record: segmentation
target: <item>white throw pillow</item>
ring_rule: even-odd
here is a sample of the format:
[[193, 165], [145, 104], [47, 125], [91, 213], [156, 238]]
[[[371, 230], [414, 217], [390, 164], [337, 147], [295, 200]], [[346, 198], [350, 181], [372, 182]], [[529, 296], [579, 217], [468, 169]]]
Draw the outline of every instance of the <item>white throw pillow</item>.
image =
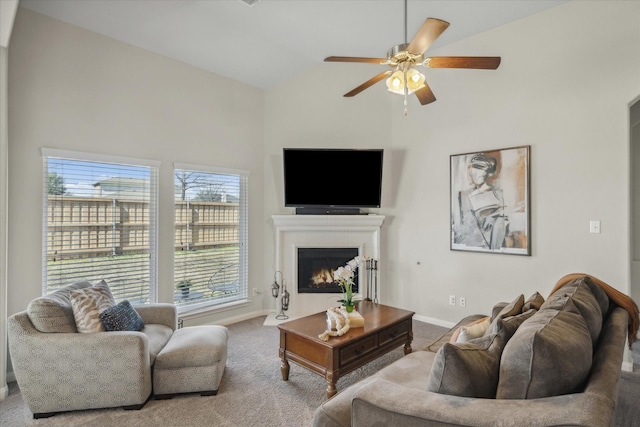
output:
[[457, 343], [462, 343], [467, 342], [472, 339], [482, 337], [488, 329], [490, 325], [490, 319], [491, 318], [487, 317], [476, 323], [469, 325], [461, 327], [456, 340]]

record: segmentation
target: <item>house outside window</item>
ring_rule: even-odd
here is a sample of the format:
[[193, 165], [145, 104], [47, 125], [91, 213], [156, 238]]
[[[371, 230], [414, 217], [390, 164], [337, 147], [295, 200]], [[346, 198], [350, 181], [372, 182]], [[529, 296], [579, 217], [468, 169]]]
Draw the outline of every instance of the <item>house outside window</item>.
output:
[[175, 214], [174, 301], [180, 312], [212, 307], [219, 307], [246, 301], [248, 293], [247, 263], [248, 232], [247, 228], [248, 202], [247, 192], [248, 184], [248, 173], [241, 171], [182, 164], [174, 164]]
[[128, 300], [133, 303], [156, 302], [157, 249], [157, 181], [159, 162], [47, 149], [43, 149], [44, 178], [43, 219], [43, 295], [49, 294], [62, 287], [78, 281], [90, 281], [95, 283], [104, 279], [111, 289], [117, 301]]

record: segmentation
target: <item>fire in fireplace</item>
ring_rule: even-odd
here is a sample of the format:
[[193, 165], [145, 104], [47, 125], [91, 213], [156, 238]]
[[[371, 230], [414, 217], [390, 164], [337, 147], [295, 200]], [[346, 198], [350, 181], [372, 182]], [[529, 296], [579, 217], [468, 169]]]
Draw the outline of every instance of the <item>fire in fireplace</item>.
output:
[[[358, 248], [298, 248], [298, 293], [338, 293], [342, 292], [340, 287], [337, 283], [333, 281], [333, 273], [338, 267], [346, 265], [346, 263], [358, 255]], [[356, 273], [354, 280], [355, 285], [353, 291], [358, 293], [358, 278]]]

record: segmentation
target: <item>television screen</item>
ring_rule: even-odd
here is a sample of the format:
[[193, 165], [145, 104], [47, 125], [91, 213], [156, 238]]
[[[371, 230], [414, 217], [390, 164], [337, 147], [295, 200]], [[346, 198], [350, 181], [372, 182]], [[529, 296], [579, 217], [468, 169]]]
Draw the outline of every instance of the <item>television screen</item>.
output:
[[307, 208], [380, 208], [381, 198], [383, 154], [383, 149], [312, 149], [284, 148], [283, 153], [284, 177], [284, 202], [286, 207]]

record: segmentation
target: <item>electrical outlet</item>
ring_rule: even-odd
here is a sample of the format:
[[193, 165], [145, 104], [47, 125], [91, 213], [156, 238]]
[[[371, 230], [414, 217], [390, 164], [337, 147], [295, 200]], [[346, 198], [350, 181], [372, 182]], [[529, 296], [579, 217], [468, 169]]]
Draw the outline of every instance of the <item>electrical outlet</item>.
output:
[[449, 304], [455, 306], [456, 304], [456, 297], [454, 295], [450, 295], [449, 298]]
[[458, 302], [459, 302], [459, 306], [461, 307], [465, 307], [466, 305], [466, 298], [464, 297], [459, 297]]

